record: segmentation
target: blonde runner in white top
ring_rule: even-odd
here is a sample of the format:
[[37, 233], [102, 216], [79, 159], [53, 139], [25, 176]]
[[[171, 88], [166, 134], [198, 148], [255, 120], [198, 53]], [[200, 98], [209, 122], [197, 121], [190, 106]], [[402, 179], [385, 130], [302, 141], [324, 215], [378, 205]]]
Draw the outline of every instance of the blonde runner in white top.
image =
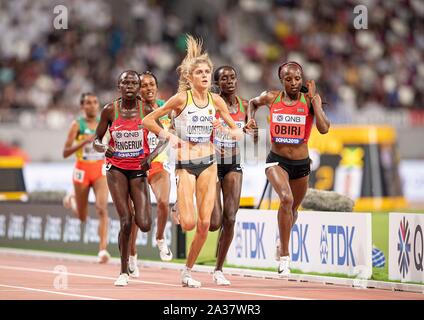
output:
[[178, 116], [174, 117], [174, 121], [176, 133], [182, 140], [194, 143], [205, 143], [210, 141], [213, 128], [212, 121], [215, 121], [215, 108], [213, 104], [212, 96], [208, 92], [208, 103], [206, 106], [202, 107], [197, 106], [193, 98], [191, 90], [187, 90], [187, 102], [185, 107]]

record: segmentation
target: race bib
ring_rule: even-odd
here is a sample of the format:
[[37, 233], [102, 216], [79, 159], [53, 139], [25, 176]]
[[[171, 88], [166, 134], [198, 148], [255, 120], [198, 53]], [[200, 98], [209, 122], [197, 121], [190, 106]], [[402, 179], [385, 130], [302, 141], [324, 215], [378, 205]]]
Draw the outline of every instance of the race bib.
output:
[[154, 133], [150, 132], [148, 134], [148, 143], [150, 151], [151, 154], [156, 148], [159, 142], [159, 140], [157, 136]]
[[81, 183], [84, 181], [85, 171], [83, 170], [79, 170], [81, 169], [74, 168], [73, 176], [73, 180], [77, 182]]
[[185, 131], [187, 140], [191, 142], [200, 143], [208, 142], [213, 129], [212, 122], [214, 120], [214, 116], [210, 115], [211, 116], [199, 115], [195, 115], [188, 121], [187, 126]]
[[[214, 139], [214, 143], [219, 147], [231, 148], [235, 148], [237, 145], [237, 141], [233, 139], [231, 135], [228, 133], [224, 133], [222, 130], [218, 129], [215, 132]], [[240, 129], [244, 127], [244, 121], [235, 121], [236, 125]], [[228, 128], [228, 127], [227, 123], [222, 120], [220, 120], [224, 128]]]
[[115, 151], [114, 156], [120, 158], [135, 158], [144, 153], [143, 136], [143, 129], [137, 130], [131, 130], [113, 131], [112, 135], [115, 142]]
[[271, 131], [273, 139], [273, 142], [277, 143], [292, 144], [298, 144], [302, 143], [305, 137], [306, 127], [306, 115], [278, 114], [273, 114], [271, 124]]

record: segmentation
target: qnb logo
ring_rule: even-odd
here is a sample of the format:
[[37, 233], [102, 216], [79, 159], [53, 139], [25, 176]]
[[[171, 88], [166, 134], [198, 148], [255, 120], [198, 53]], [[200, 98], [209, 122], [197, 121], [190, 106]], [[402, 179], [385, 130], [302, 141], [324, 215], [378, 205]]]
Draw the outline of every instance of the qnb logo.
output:
[[410, 259], [409, 255], [411, 250], [410, 239], [410, 235], [409, 222], [404, 216], [400, 223], [398, 231], [399, 243], [398, 241], [397, 250], [399, 251], [398, 262], [399, 271], [404, 279], [408, 273], [410, 263]]
[[199, 119], [200, 118], [196, 115], [192, 117], [192, 121], [195, 122], [197, 122]]
[[236, 232], [236, 253], [237, 257], [241, 258], [256, 259], [266, 259], [263, 240], [264, 231], [265, 223], [261, 222], [256, 223], [250, 222], [244, 222], [240, 223], [237, 223]]
[[340, 266], [356, 266], [353, 251], [353, 241], [355, 233], [355, 227], [335, 225], [322, 225], [320, 241], [320, 258], [322, 264], [328, 264]]
[[414, 235], [414, 247], [413, 245], [414, 259], [415, 267], [417, 270], [422, 272], [424, 270], [423, 266], [424, 240], [423, 233], [422, 229], [420, 225], [418, 225], [415, 230]]
[[283, 115], [277, 115], [277, 121], [282, 122], [284, 119]]

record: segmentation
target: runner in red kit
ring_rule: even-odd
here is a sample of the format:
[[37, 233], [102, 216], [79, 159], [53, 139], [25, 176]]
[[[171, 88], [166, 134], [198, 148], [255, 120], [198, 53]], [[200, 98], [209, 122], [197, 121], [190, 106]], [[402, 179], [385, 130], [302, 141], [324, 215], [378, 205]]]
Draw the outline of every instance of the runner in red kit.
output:
[[[138, 96], [140, 88], [140, 77], [136, 71], [125, 71], [119, 76], [118, 87], [121, 94], [120, 98], [106, 105], [102, 111], [100, 121], [96, 131], [96, 138], [93, 143], [96, 150], [105, 152], [106, 158], [107, 181], [112, 198], [120, 218], [119, 246], [121, 258], [121, 274], [114, 284], [118, 286], [124, 286], [128, 284], [128, 272], [129, 246], [132, 224], [135, 222], [142, 232], [148, 232], [151, 227], [152, 218], [151, 214], [150, 197], [146, 175], [150, 160], [150, 156], [155, 156], [156, 152], [150, 154], [147, 138], [148, 132], [143, 125], [142, 101]], [[102, 139], [109, 127], [110, 141], [108, 147], [101, 143]], [[129, 206], [129, 197], [134, 205], [134, 217]]]
[[[211, 220], [210, 231], [215, 231], [220, 229], [217, 252], [217, 258], [215, 270], [213, 274], [213, 280], [218, 285], [231, 285], [230, 281], [226, 279], [222, 271], [223, 265], [234, 234], [234, 227], [236, 218], [236, 214], [239, 208], [243, 175], [242, 169], [239, 143], [227, 134], [223, 134], [218, 130], [214, 130], [214, 142], [216, 149], [218, 179], [217, 184], [217, 194], [214, 209], [212, 213]], [[248, 102], [236, 95], [237, 81], [237, 75], [235, 69], [230, 66], [223, 66], [216, 69], [213, 76], [214, 81], [220, 90], [220, 95], [226, 103], [229, 112], [231, 117], [240, 129], [244, 128], [246, 121], [246, 116], [245, 109], [247, 108]], [[223, 196], [223, 202], [221, 205], [221, 191]], [[219, 119], [219, 113], [217, 113], [215, 118]], [[222, 126], [227, 126], [222, 120]]]
[[297, 210], [305, 195], [308, 187], [308, 178], [310, 171], [310, 161], [307, 144], [315, 116], [317, 130], [322, 134], [327, 134], [330, 124], [322, 108], [321, 96], [316, 91], [315, 82], [311, 80], [306, 82], [307, 93], [302, 93], [303, 71], [301, 66], [295, 62], [289, 62], [279, 66], [278, 75], [283, 86], [283, 91], [267, 91], [257, 97], [250, 100], [248, 110], [248, 123], [245, 128], [252, 131], [257, 129], [254, 117], [256, 110], [263, 105], [268, 105], [270, 109], [270, 122], [271, 150], [266, 161], [265, 172], [268, 179], [280, 199], [280, 206], [278, 212], [278, 221], [280, 238], [278, 271], [281, 276], [287, 276], [290, 272], [289, 242], [291, 230], [297, 218]]

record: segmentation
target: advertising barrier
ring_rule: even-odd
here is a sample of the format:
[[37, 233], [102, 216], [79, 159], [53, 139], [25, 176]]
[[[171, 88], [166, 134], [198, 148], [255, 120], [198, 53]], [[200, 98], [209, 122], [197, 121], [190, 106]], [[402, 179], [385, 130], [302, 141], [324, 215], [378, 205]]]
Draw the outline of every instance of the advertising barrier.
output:
[[[299, 213], [298, 219], [291, 232], [289, 247], [292, 262], [290, 267], [306, 272], [333, 273], [345, 274], [351, 276], [358, 276], [369, 279], [372, 274], [372, 254], [371, 213], [349, 213], [304, 211]], [[277, 216], [277, 211], [240, 209], [237, 215], [234, 236], [227, 258], [227, 263], [238, 266], [257, 267], [277, 267], [278, 263], [275, 259], [276, 253], [276, 244], [279, 240]]]
[[[92, 204], [89, 205], [89, 215], [86, 222], [82, 223], [68, 210], [64, 209], [62, 205], [57, 204], [29, 203], [20, 203], [9, 202], [0, 204], [0, 246], [29, 249], [44, 250], [97, 255], [99, 248], [99, 238], [97, 233], [99, 222]], [[156, 206], [152, 205], [153, 218], [152, 227], [149, 233], [138, 232], [137, 245], [139, 258], [159, 260], [159, 252], [156, 246]], [[168, 220], [165, 231], [166, 240], [176, 258], [185, 258], [185, 234], [179, 231], [179, 227]], [[119, 257], [118, 238], [120, 223], [113, 205], [109, 205], [109, 233], [108, 250], [114, 257]]]
[[389, 216], [389, 280], [399, 280], [403, 282], [424, 282], [424, 269], [423, 265], [424, 247], [424, 214], [390, 213]]

